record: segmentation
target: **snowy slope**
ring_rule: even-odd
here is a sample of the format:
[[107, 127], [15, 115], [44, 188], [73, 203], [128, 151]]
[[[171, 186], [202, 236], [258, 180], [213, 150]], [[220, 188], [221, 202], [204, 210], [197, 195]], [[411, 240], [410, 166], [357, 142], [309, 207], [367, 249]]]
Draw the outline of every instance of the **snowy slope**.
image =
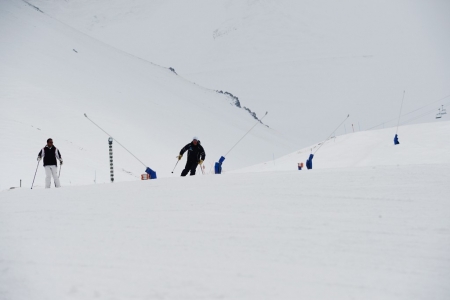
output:
[[[178, 76], [169, 70], [123, 52], [85, 35], [63, 24], [22, 1], [8, 0], [0, 2], [0, 66], [0, 144], [1, 158], [0, 189], [18, 186], [21, 178], [24, 186], [30, 187], [36, 165], [36, 157], [48, 137], [53, 137], [56, 147], [60, 147], [65, 163], [60, 174], [63, 186], [109, 181], [109, 166], [107, 136], [83, 117], [84, 112], [161, 176], [178, 176], [185, 161], [180, 162], [175, 174], [171, 174], [179, 150], [195, 136], [199, 136], [207, 152], [206, 170], [238, 140], [256, 122], [247, 112], [234, 106], [230, 98], [201, 87]], [[274, 130], [258, 125], [251, 134], [231, 153], [226, 168], [231, 169], [253, 164], [270, 158], [274, 152], [283, 153], [290, 147]], [[116, 180], [137, 180], [146, 168], [116, 144], [114, 146]], [[38, 187], [42, 186], [44, 173], [39, 167], [36, 183]]]
[[[405, 113], [423, 104], [426, 108], [417, 110], [418, 116], [442, 102], [436, 102], [448, 87], [448, 60], [442, 59], [449, 39], [436, 43], [446, 25], [438, 11], [445, 13], [446, 2], [432, 1], [359, 2], [285, 1], [127, 1], [81, 0], [73, 1], [31, 0], [40, 10], [19, 0], [1, 0], [0, 7], [0, 300], [95, 299], [319, 299], [447, 300], [450, 296], [450, 134], [450, 123], [445, 120], [399, 127], [400, 146], [393, 146], [394, 128], [360, 132], [358, 121], [371, 123], [396, 118], [402, 89], [406, 88]], [[207, 150], [207, 167], [221, 156], [255, 123], [246, 111], [233, 106], [229, 98], [184, 79], [187, 77], [236, 94], [262, 114], [267, 104], [269, 128], [259, 125], [226, 157], [224, 174], [179, 178], [180, 167], [171, 175], [177, 151], [196, 134]], [[52, 137], [64, 156], [61, 189], [42, 190], [43, 170], [39, 167], [35, 190], [29, 189], [36, 165], [35, 157], [47, 138]], [[156, 170], [161, 179], [149, 181], [137, 180], [144, 168], [115, 143], [114, 148], [117, 182], [109, 185], [109, 170], [107, 136], [83, 117], [85, 112], [147, 164]], [[296, 171], [297, 163], [303, 162], [348, 112], [348, 107], [358, 108], [355, 116], [316, 152], [313, 171]], [[267, 161], [297, 147], [280, 136], [292, 132], [297, 143], [314, 145], [271, 161]], [[149, 61], [176, 68], [182, 77]], [[23, 179], [23, 189], [6, 189], [17, 184]], [[414, 112], [401, 120], [406, 121], [418, 117]], [[430, 29], [438, 27], [442, 29], [429, 36]], [[423, 23], [416, 20], [419, 7]], [[348, 133], [353, 122], [356, 133]]]
[[319, 170], [311, 172], [296, 171], [222, 175], [191, 178], [165, 178], [153, 181], [129, 182], [45, 190], [20, 189], [0, 192], [0, 296], [1, 300], [88, 299], [295, 299], [321, 300], [325, 299], [406, 300], [447, 300], [450, 295], [450, 184], [449, 164], [388, 166]]
[[400, 144], [395, 146], [393, 140], [396, 128], [357, 132], [338, 136], [334, 136], [324, 143], [320, 143], [274, 160], [246, 168], [235, 170], [239, 172], [280, 171], [296, 170], [299, 162], [305, 163], [311, 153], [317, 152], [313, 160], [313, 169], [341, 168], [374, 166], [429, 165], [450, 164], [450, 121], [445, 122], [429, 123], [401, 126], [398, 131]]
[[267, 110], [271, 111], [270, 122], [272, 127], [288, 135], [295, 141], [293, 147], [298, 149], [316, 142], [350, 112], [349, 124], [354, 123], [365, 129], [384, 123], [388, 126], [395, 126], [403, 91], [406, 90], [404, 113], [416, 110], [405, 122], [432, 122], [439, 106], [450, 104], [450, 58], [449, 19], [450, 2], [445, 0], [404, 0], [394, 1], [384, 0], [372, 1], [262, 0], [258, 1], [224, 0], [209, 1], [149, 0], [122, 1], [118, 0], [83, 0], [77, 1], [29, 0], [47, 13], [102, 41], [133, 54], [168, 67], [173, 67], [184, 77], [211, 88], [228, 91], [239, 97], [242, 103], [260, 114]]

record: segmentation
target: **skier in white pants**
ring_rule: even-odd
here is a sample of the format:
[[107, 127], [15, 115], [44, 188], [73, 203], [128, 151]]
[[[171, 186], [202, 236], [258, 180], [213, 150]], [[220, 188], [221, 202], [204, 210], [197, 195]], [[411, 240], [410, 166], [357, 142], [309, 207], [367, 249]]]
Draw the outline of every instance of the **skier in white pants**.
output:
[[59, 160], [62, 166], [63, 161], [60, 153], [58, 149], [53, 146], [53, 141], [50, 137], [47, 141], [47, 145], [39, 152], [37, 160], [40, 161], [42, 158], [46, 174], [45, 184], [45, 188], [50, 188], [51, 182], [51, 177], [53, 176], [55, 187], [58, 188], [60, 187], [60, 182], [59, 178], [57, 174], [57, 160]]

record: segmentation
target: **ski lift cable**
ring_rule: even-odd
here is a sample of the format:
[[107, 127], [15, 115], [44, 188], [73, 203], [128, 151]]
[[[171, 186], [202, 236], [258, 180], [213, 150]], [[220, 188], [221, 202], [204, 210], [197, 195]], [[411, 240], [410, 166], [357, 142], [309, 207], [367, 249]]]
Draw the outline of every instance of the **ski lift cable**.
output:
[[421, 119], [420, 118], [428, 115], [433, 114], [435, 113], [435, 109], [431, 110], [430, 110], [422, 114], [412, 118], [406, 121], [402, 122], [402, 125], [406, 124], [417, 119]]
[[431, 110], [433, 111], [428, 111], [420, 115], [416, 116], [412, 118], [402, 122], [401, 125], [404, 125], [417, 119], [419, 119], [423, 117], [428, 115], [433, 114], [435, 113], [435, 109]]
[[400, 124], [402, 125], [406, 124], [410, 122], [425, 116], [431, 114], [435, 113], [435, 109], [431, 110], [430, 110], [418, 116], [412, 118], [406, 121], [404, 121]]
[[402, 116], [405, 116], [409, 114], [413, 113], [426, 107], [434, 104], [437, 102], [439, 102], [449, 97], [450, 97], [450, 95], [448, 95], [446, 96], [441, 98], [428, 104], [416, 109], [405, 114]]
[[[445, 99], [450, 97], [450, 94], [448, 95], [430, 103], [416, 109], [407, 113], [403, 114], [402, 117], [406, 116], [422, 109], [428, 106], [432, 105]], [[387, 121], [385, 121], [377, 125], [367, 129], [365, 130], [370, 130], [380, 126], [386, 123], [392, 122], [393, 121], [397, 119], [398, 118], [394, 118]]]

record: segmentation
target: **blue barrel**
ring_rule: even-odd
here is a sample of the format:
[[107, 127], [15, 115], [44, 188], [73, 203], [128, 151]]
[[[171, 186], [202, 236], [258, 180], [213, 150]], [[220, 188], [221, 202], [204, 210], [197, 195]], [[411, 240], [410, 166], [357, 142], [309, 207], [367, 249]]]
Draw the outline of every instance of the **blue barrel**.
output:
[[307, 161], [306, 159], [306, 165], [307, 169], [312, 169], [312, 160], [314, 156], [314, 154], [310, 154], [309, 158], [308, 159]]
[[221, 174], [222, 170], [222, 163], [224, 162], [225, 158], [226, 157], [221, 156], [221, 157], [218, 162], [215, 163], [215, 168], [214, 166], [215, 172], [215, 174]]
[[151, 169], [148, 166], [145, 171], [146, 173], [150, 175], [150, 179], [157, 179], [157, 177], [156, 172]]

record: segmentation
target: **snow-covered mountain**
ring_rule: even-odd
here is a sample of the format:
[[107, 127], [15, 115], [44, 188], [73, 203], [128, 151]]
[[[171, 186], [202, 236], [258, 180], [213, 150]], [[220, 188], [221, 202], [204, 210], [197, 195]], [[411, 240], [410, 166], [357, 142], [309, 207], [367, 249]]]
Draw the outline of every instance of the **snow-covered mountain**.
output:
[[[0, 189], [19, 186], [21, 178], [23, 186], [30, 186], [35, 172], [37, 152], [44, 146], [47, 138], [53, 138], [56, 146], [60, 148], [65, 163], [61, 171], [61, 180], [63, 185], [109, 182], [108, 136], [99, 130], [84, 117], [85, 113], [147, 165], [156, 171], [159, 176], [179, 176], [184, 160], [179, 165], [175, 173], [171, 175], [179, 150], [196, 136], [200, 137], [207, 154], [206, 171], [239, 140], [256, 121], [245, 109], [236, 107], [232, 98], [192, 83], [169, 70], [124, 52], [88, 36], [62, 23], [23, 1], [8, 0], [0, 2], [0, 66], [0, 127], [1, 171], [0, 178]], [[251, 165], [271, 158], [274, 153], [282, 154], [292, 146], [273, 129], [259, 124], [229, 155], [225, 169], [231, 169]], [[146, 168], [115, 143], [114, 148], [115, 180], [137, 180]], [[39, 187], [43, 184], [44, 171], [39, 167], [36, 183]]]
[[450, 2], [443, 0], [360, 1], [356, 0], [335, 1], [313, 0], [217, 0], [213, 1], [201, 0], [188, 1], [170, 0], [86, 0], [70, 1], [48, 0], [29, 0], [48, 14], [98, 39], [134, 55], [176, 70], [178, 74], [206, 87], [230, 92], [259, 115], [269, 110], [271, 127], [289, 136], [293, 141], [294, 150], [319, 142], [349, 113], [348, 126], [352, 124], [363, 130], [379, 125], [394, 126], [400, 109], [403, 91], [406, 90], [403, 113], [415, 112], [402, 120], [403, 124], [433, 121], [440, 105], [450, 105], [450, 58], [449, 19]]

